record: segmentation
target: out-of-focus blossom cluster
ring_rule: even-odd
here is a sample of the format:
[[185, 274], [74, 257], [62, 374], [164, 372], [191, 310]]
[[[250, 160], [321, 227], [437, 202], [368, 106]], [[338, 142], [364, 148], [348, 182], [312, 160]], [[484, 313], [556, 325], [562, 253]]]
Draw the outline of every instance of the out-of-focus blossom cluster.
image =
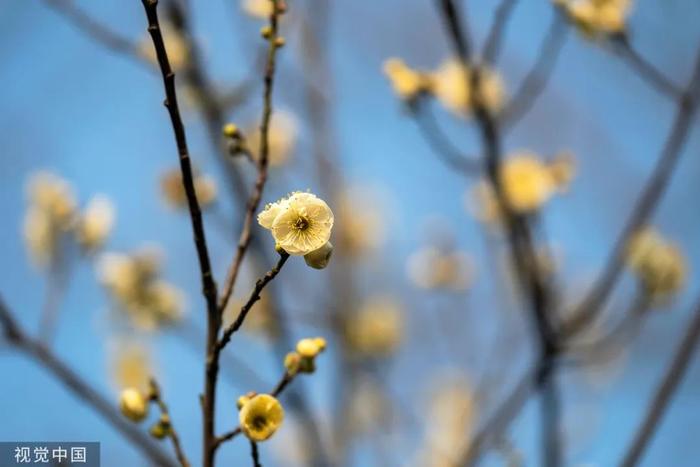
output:
[[389, 296], [375, 296], [368, 299], [345, 325], [345, 338], [350, 350], [359, 357], [370, 358], [376, 358], [387, 357], [396, 351], [402, 341], [404, 326], [403, 311], [401, 305], [393, 298]]
[[467, 290], [473, 280], [474, 270], [473, 262], [466, 252], [430, 246], [421, 249], [411, 255], [408, 260], [407, 265], [408, 276], [414, 284], [420, 288], [459, 291]]
[[[500, 173], [500, 182], [505, 200], [512, 211], [517, 214], [529, 214], [537, 211], [556, 194], [567, 190], [575, 171], [573, 156], [567, 153], [562, 153], [554, 157], [552, 161], [546, 162], [534, 153], [523, 151], [513, 154], [503, 161]], [[488, 182], [482, 181], [476, 187], [474, 193], [475, 214], [481, 220], [487, 223], [493, 223], [502, 220], [501, 208], [492, 186]]]
[[[270, 167], [279, 167], [287, 163], [294, 150], [298, 138], [299, 130], [299, 126], [296, 118], [291, 112], [277, 110], [272, 114], [269, 125], [268, 134], [268, 163]], [[261, 144], [260, 131], [257, 124], [251, 124], [246, 133], [246, 143], [249, 150], [255, 160], [259, 160]]]
[[625, 30], [625, 23], [631, 8], [632, 0], [553, 0], [553, 3], [563, 9], [568, 15], [581, 32], [590, 37], [595, 37], [601, 35], [619, 33]]
[[28, 207], [25, 215], [24, 226], [24, 238], [31, 258], [37, 266], [44, 268], [53, 265], [66, 241], [73, 239], [85, 253], [92, 253], [103, 245], [112, 229], [116, 211], [110, 200], [102, 195], [97, 195], [90, 199], [82, 213], [78, 208], [78, 203], [72, 186], [65, 180], [49, 172], [38, 172], [31, 177], [27, 186]]
[[[445, 60], [435, 71], [422, 71], [412, 69], [399, 58], [391, 58], [384, 63], [384, 72], [387, 76], [395, 92], [401, 99], [410, 102], [422, 95], [433, 95], [448, 110], [458, 116], [468, 116], [473, 110], [473, 103], [477, 101], [490, 112], [496, 114], [502, 107], [505, 97], [504, 85], [502, 80], [496, 72], [483, 66], [473, 69], [454, 59]], [[474, 91], [474, 85], [478, 86], [477, 96], [473, 95]], [[478, 73], [478, 79], [474, 81], [472, 77], [474, 73]]]
[[183, 311], [183, 293], [177, 288], [160, 277], [161, 262], [160, 255], [151, 249], [146, 249], [132, 254], [112, 253], [106, 253], [101, 256], [98, 263], [98, 276], [100, 281], [108, 291], [121, 310], [125, 311], [131, 324], [139, 329], [147, 331], [153, 330], [161, 326], [175, 322], [181, 318]]
[[650, 228], [645, 228], [636, 233], [631, 239], [627, 247], [627, 265], [637, 277], [643, 289], [652, 299], [661, 300], [668, 298], [678, 291], [683, 285], [685, 281], [687, 268], [685, 259], [680, 250], [666, 239], [658, 232]]

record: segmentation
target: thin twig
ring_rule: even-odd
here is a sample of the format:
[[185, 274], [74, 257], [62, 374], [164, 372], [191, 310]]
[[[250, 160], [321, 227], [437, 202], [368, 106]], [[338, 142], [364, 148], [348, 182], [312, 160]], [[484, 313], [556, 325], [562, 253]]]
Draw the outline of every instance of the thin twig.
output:
[[179, 436], [171, 419], [167, 405], [163, 400], [160, 388], [155, 379], [151, 378], [150, 382], [150, 397], [158, 406], [161, 412], [161, 416], [167, 420], [169, 425], [167, 432], [168, 437], [170, 438], [176, 453], [176, 456], [182, 467], [189, 467], [190, 463], [187, 459], [181, 444]]
[[[484, 153], [484, 167], [504, 217], [504, 224], [509, 242], [511, 259], [516, 271], [521, 289], [526, 296], [537, 337], [540, 355], [540, 362], [538, 366], [537, 387], [546, 389], [541, 396], [545, 399], [553, 399], [543, 401], [542, 431], [545, 463], [549, 467], [557, 467], [562, 460], [561, 447], [557, 439], [550, 439], [559, 432], [560, 417], [558, 411], [552, 411], [558, 397], [556, 386], [546, 384], [554, 367], [554, 361], [558, 348], [558, 341], [554, 324], [551, 294], [540, 270], [531, 230], [527, 219], [513, 212], [505, 193], [501, 177], [501, 144], [498, 123], [486, 107], [478, 91], [480, 87], [480, 70], [475, 67], [467, 77], [466, 87], [473, 90], [469, 104], [479, 127]], [[470, 69], [470, 46], [466, 41], [468, 37], [460, 23], [457, 7], [452, 0], [443, 0], [441, 12], [449, 33], [452, 44], [465, 69]]]
[[556, 11], [554, 11], [549, 27], [542, 41], [535, 62], [499, 116], [499, 121], [506, 130], [514, 126], [532, 107], [545, 88], [553, 72], [566, 40], [568, 29], [566, 23]]
[[2, 299], [0, 297], [0, 323], [3, 327], [7, 342], [34, 360], [49, 372], [81, 401], [85, 403], [104, 419], [111, 426], [129, 441], [156, 465], [168, 467], [174, 467], [178, 464], [135, 425], [126, 420], [119, 412], [113, 404], [66, 364], [47, 347], [43, 343], [28, 336], [16, 321]]
[[621, 233], [618, 237], [607, 259], [602, 271], [583, 300], [576, 308], [572, 316], [565, 324], [563, 331], [565, 336], [573, 335], [584, 326], [592, 321], [600, 311], [622, 272], [626, 247], [632, 235], [647, 222], [653, 214], [667, 187], [669, 181], [677, 166], [696, 112], [700, 93], [700, 53], [698, 53], [692, 78], [679, 102], [674, 122], [669, 133], [656, 166], [637, 201]]
[[239, 312], [235, 320], [225, 329], [221, 338], [216, 345], [216, 355], [226, 346], [235, 332], [239, 330], [254, 304], [260, 299], [260, 295], [267, 284], [277, 276], [284, 265], [289, 258], [289, 254], [281, 250], [279, 260], [275, 266], [256, 282], [255, 286], [248, 299]]
[[203, 419], [203, 467], [213, 467], [214, 453], [211, 448], [215, 434], [215, 418], [214, 411], [216, 400], [216, 381], [218, 373], [218, 360], [214, 361], [209, 358], [216, 344], [221, 317], [217, 307], [217, 288], [213, 277], [202, 219], [202, 215], [195, 191], [192, 171], [184, 126], [179, 111], [175, 86], [175, 76], [170, 65], [159, 23], [157, 11], [158, 0], [142, 0], [148, 20], [148, 30], [152, 37], [163, 79], [166, 97], [165, 104], [169, 113], [178, 149], [182, 178], [188, 202], [194, 239], [200, 267], [202, 290], [207, 306], [207, 360], [205, 372], [205, 392], [202, 403]]
[[510, 17], [518, 0], [502, 0], [494, 14], [494, 19], [485, 42], [482, 57], [485, 64], [495, 64], [498, 60], [500, 54], [501, 48], [505, 33], [505, 28]]
[[480, 161], [466, 157], [450, 140], [437, 123], [428, 102], [418, 102], [411, 112], [424, 138], [432, 148], [434, 153], [449, 167], [466, 176], [474, 176], [479, 174], [481, 170], [480, 165]]
[[661, 420], [672, 400], [687, 371], [690, 362], [695, 352], [700, 336], [700, 303], [698, 303], [683, 339], [680, 343], [670, 366], [660, 383], [650, 404], [643, 420], [620, 465], [622, 467], [633, 467], [638, 464], [657, 429]]
[[641, 78], [645, 81], [660, 93], [676, 100], [683, 95], [683, 90], [669, 79], [657, 68], [643, 57], [631, 44], [626, 34], [613, 36], [611, 41], [613, 45], [613, 49], [637, 74]]
[[251, 233], [253, 221], [261, 200], [268, 173], [269, 152], [270, 148], [269, 137], [270, 122], [273, 108], [272, 102], [277, 52], [280, 47], [277, 42], [280, 38], [278, 36], [278, 17], [280, 13], [281, 1], [273, 0], [272, 12], [269, 18], [270, 35], [268, 39], [269, 45], [264, 77], [263, 104], [263, 112], [260, 125], [260, 141], [259, 156], [257, 165], [258, 175], [253, 189], [248, 199], [246, 211], [242, 229], [239, 237], [237, 249], [225, 281], [219, 305], [219, 310], [222, 314], [231, 296], [245, 255], [251, 240]]
[[262, 467], [261, 463], [260, 462], [258, 446], [256, 442], [251, 440], [250, 442], [251, 450], [251, 457], [253, 462], [253, 466], [256, 467]]

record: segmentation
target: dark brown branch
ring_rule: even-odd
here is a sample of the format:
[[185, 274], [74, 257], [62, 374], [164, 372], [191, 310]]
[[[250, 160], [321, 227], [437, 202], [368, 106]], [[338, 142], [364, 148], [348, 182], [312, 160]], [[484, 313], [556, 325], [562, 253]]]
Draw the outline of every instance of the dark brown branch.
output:
[[194, 187], [193, 176], [184, 126], [179, 111], [175, 86], [175, 76], [170, 65], [159, 23], [157, 11], [158, 0], [142, 0], [148, 20], [148, 30], [152, 37], [163, 79], [166, 97], [165, 104], [169, 113], [177, 145], [183, 182], [188, 202], [195, 244], [199, 261], [203, 294], [207, 305], [207, 361], [205, 375], [205, 392], [202, 403], [203, 419], [203, 467], [213, 467], [213, 444], [215, 429], [215, 417], [214, 413], [216, 393], [216, 380], [218, 372], [218, 362], [209, 359], [217, 339], [221, 318], [217, 305], [217, 288], [213, 277], [202, 219], [202, 215]]
[[248, 299], [239, 312], [235, 320], [225, 329], [221, 338], [217, 343], [215, 355], [218, 355], [231, 339], [232, 335], [240, 329], [253, 306], [260, 298], [260, 295], [267, 284], [275, 278], [279, 273], [281, 269], [289, 258], [289, 254], [281, 250], [279, 260], [275, 266], [256, 282], [255, 286]]
[[687, 371], [690, 362], [695, 353], [700, 335], [700, 301], [696, 306], [693, 316], [689, 324], [685, 335], [678, 347], [672, 362], [660, 383], [646, 413], [644, 420], [640, 426], [625, 456], [620, 465], [622, 467], [633, 467], [638, 464], [655, 433], [661, 420], [672, 400]]
[[[540, 353], [537, 375], [537, 387], [546, 389], [543, 393], [543, 424], [542, 429], [544, 452], [544, 464], [549, 467], [559, 466], [562, 458], [558, 438], [550, 439], [559, 432], [560, 417], [556, 409], [558, 396], [556, 386], [547, 384], [554, 367], [559, 344], [554, 324], [551, 292], [540, 269], [531, 229], [527, 219], [513, 211], [505, 194], [500, 174], [502, 153], [498, 123], [492, 116], [482, 100], [480, 93], [480, 69], [474, 68], [465, 79], [467, 88], [472, 89], [470, 105], [480, 131], [484, 155], [484, 169], [495, 194], [501, 211], [510, 249], [510, 255], [521, 289], [527, 300], [536, 334]], [[465, 69], [470, 69], [470, 48], [459, 22], [460, 17], [456, 6], [452, 0], [443, 0], [441, 11], [453, 46]]]
[[169, 425], [167, 433], [168, 437], [170, 438], [176, 453], [176, 456], [182, 467], [189, 467], [190, 464], [185, 455], [181, 444], [180, 439], [171, 419], [167, 405], [163, 400], [160, 388], [155, 379], [150, 379], [150, 397], [158, 406], [161, 412], [161, 415], [165, 417], [168, 421]]
[[280, 5], [277, 0], [273, 0], [273, 11], [270, 17], [270, 36], [268, 40], [269, 44], [264, 77], [263, 104], [263, 113], [260, 126], [260, 144], [257, 168], [258, 174], [253, 190], [248, 199], [246, 212], [242, 229], [239, 237], [237, 249], [226, 279], [219, 305], [220, 314], [223, 312], [231, 296], [245, 255], [251, 240], [251, 230], [256, 211], [259, 207], [268, 173], [269, 149], [269, 131], [272, 112], [272, 95], [274, 84], [277, 51], [279, 47], [277, 43], [278, 38], [278, 19]]
[[532, 107], [545, 88], [557, 62], [566, 39], [568, 30], [566, 23], [557, 12], [553, 10], [553, 15], [547, 32], [542, 42], [534, 64], [510, 99], [499, 117], [501, 123], [506, 130], [515, 125]]
[[134, 446], [156, 465], [168, 467], [175, 467], [176, 463], [144, 433], [135, 425], [124, 418], [116, 408], [116, 404], [112, 403], [67, 365], [40, 341], [34, 339], [27, 335], [14, 318], [4, 302], [0, 298], [0, 323], [4, 330], [8, 343], [34, 360], [50, 373], [79, 399], [92, 409]]
[[259, 452], [257, 443], [256, 442], [251, 440], [250, 442], [251, 450], [251, 457], [253, 462], [253, 466], [256, 467], [262, 467], [260, 460]]
[[667, 78], [661, 71], [648, 61], [636, 50], [632, 46], [627, 35], [621, 34], [613, 37], [611, 41], [614, 48], [615, 53], [623, 59], [637, 74], [641, 78], [645, 81], [660, 93], [669, 97], [674, 100], [678, 99], [683, 95], [683, 90]]
[[620, 276], [624, 266], [625, 249], [632, 235], [647, 222], [654, 212], [667, 187], [669, 181], [675, 170], [685, 145], [692, 122], [697, 110], [697, 103], [700, 92], [700, 52], [697, 56], [692, 78], [679, 103], [673, 124], [655, 168], [636, 203], [621, 233], [617, 239], [601, 273], [584, 299], [576, 308], [572, 317], [565, 325], [563, 331], [566, 336], [573, 335], [582, 327], [591, 322], [599, 312]]
[[506, 25], [513, 12], [518, 0], [502, 0], [495, 12], [493, 23], [486, 39], [482, 55], [483, 62], [487, 64], [495, 64], [498, 60], [501, 50], [502, 43], [504, 38]]

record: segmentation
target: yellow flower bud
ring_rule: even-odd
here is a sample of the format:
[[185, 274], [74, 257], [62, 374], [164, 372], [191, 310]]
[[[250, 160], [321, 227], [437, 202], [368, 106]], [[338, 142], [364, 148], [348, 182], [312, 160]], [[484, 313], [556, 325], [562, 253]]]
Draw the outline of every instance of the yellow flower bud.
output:
[[222, 133], [223, 131], [223, 135], [229, 138], [240, 138], [240, 131], [238, 127], [238, 126], [233, 123], [227, 123], [223, 128]]
[[[314, 358], [324, 349], [319, 345], [319, 341], [315, 338], [304, 338], [297, 343], [296, 350], [299, 355], [304, 358]], [[325, 341], [323, 341], [321, 345], [325, 345]]]
[[267, 394], [261, 394], [254, 397], [245, 403], [239, 413], [239, 420], [242, 431], [252, 441], [259, 442], [267, 440], [278, 430], [282, 423], [284, 418], [284, 411], [282, 406], [276, 398]]
[[170, 435], [172, 427], [171, 425], [169, 415], [163, 414], [160, 419], [157, 423], [153, 425], [149, 431], [152, 436], [157, 439], [163, 439]]
[[299, 354], [295, 352], [289, 352], [285, 357], [284, 361], [284, 365], [287, 373], [292, 376], [297, 374], [300, 368], [301, 358]]
[[123, 415], [135, 422], [139, 422], [147, 416], [148, 410], [148, 402], [142, 393], [136, 389], [132, 388], [128, 388], [123, 390], [120, 396], [120, 409]]

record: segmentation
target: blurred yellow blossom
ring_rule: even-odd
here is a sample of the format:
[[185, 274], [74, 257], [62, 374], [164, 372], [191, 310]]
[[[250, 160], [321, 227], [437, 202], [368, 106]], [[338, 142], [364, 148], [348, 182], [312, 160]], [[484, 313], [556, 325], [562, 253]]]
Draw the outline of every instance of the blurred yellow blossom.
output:
[[98, 260], [98, 276], [101, 283], [106, 287], [120, 307], [126, 312], [132, 324], [141, 330], [153, 330], [162, 325], [171, 323], [180, 319], [182, 312], [183, 295], [179, 289], [159, 278], [160, 266], [160, 258], [152, 251], [142, 251], [131, 255], [115, 253], [105, 253]]
[[[466, 115], [471, 111], [472, 95], [471, 82], [469, 78], [470, 69], [464, 66], [457, 59], [448, 59], [441, 64], [437, 70], [430, 75], [431, 90], [444, 107], [457, 115]], [[502, 107], [505, 95], [503, 81], [497, 73], [482, 66], [479, 70], [479, 86], [480, 90], [479, 97], [484, 107], [493, 114], [497, 113]]]
[[351, 258], [368, 253], [382, 244], [386, 236], [386, 217], [383, 211], [381, 194], [367, 187], [361, 186], [352, 186], [341, 193], [337, 200], [338, 222], [336, 235], [339, 251]]
[[472, 282], [474, 271], [473, 263], [467, 252], [457, 251], [448, 251], [435, 247], [426, 247], [412, 254], [409, 258], [407, 264], [408, 275], [412, 282], [419, 287], [427, 289], [445, 289], [459, 291], [467, 289]]
[[625, 27], [625, 22], [631, 8], [631, 0], [554, 0], [554, 3], [563, 9], [569, 16], [582, 33], [588, 36], [594, 36], [597, 34], [609, 34], [622, 32]]
[[[568, 153], [562, 153], [558, 155], [550, 162], [542, 161], [538, 155], [524, 150], [513, 154], [503, 161], [500, 171], [501, 183], [505, 198], [513, 212], [517, 214], [529, 214], [539, 209], [556, 194], [567, 190], [574, 173], [574, 166], [573, 157]], [[491, 223], [500, 221], [501, 217], [500, 207], [490, 184], [482, 181], [475, 186], [473, 194], [474, 211], [477, 217], [484, 222]]]
[[654, 299], [664, 299], [678, 291], [684, 284], [686, 277], [686, 261], [680, 250], [674, 245], [670, 243], [658, 232], [650, 228], [644, 228], [638, 232], [631, 238], [627, 248], [627, 263], [630, 268], [637, 276], [646, 292]]
[[[177, 72], [183, 69], [188, 63], [190, 56], [190, 52], [187, 41], [173, 26], [166, 23], [161, 23], [161, 31], [170, 64], [173, 70]], [[143, 37], [138, 46], [138, 50], [139, 54], [155, 66], [158, 65], [155, 49], [151, 37]]]
[[120, 410], [124, 416], [135, 422], [140, 422], [148, 415], [148, 401], [142, 392], [134, 388], [126, 388], [121, 392], [120, 399]]
[[240, 426], [244, 434], [252, 441], [259, 442], [269, 439], [280, 427], [284, 419], [284, 411], [282, 406], [276, 398], [267, 394], [259, 394], [243, 402], [239, 415]]
[[[164, 199], [168, 205], [176, 209], [185, 209], [188, 205], [186, 194], [183, 183], [180, 168], [173, 168], [164, 173], [161, 178], [160, 183], [161, 192]], [[201, 174], [195, 171], [193, 180], [195, 191], [200, 207], [206, 207], [215, 201], [218, 191], [216, 183], [211, 177]]]
[[315, 338], [306, 338], [302, 339], [297, 343], [296, 348], [297, 353], [302, 357], [307, 358], [312, 358], [316, 357], [319, 353], [325, 350], [326, 344], [325, 338], [317, 337]]
[[403, 334], [403, 319], [401, 306], [390, 296], [376, 296], [369, 299], [346, 324], [346, 339], [352, 350], [361, 356], [378, 357], [384, 357], [394, 352], [401, 342]]
[[153, 373], [149, 355], [145, 347], [132, 343], [119, 343], [112, 352], [110, 366], [113, 379], [119, 388], [136, 388], [144, 393], [148, 391], [150, 378]]
[[406, 65], [404, 61], [398, 58], [390, 58], [385, 61], [383, 67], [384, 73], [388, 78], [395, 93], [402, 99], [407, 100], [411, 100], [415, 98], [420, 94], [428, 90], [429, 86], [429, 79], [425, 73], [412, 69]]
[[243, 0], [241, 5], [244, 12], [252, 17], [260, 19], [267, 19], [271, 15], [273, 8], [273, 4], [271, 0]]
[[102, 195], [95, 195], [88, 203], [78, 221], [76, 234], [80, 245], [87, 251], [93, 251], [99, 248], [103, 245], [112, 229], [114, 224], [115, 214], [115, 209], [113, 204], [110, 199]]
[[311, 193], [301, 192], [294, 192], [287, 197], [266, 206], [264, 210], [258, 215], [258, 221], [263, 228], [270, 229], [277, 246], [283, 249], [290, 255], [305, 255], [323, 247], [329, 241], [334, 220], [333, 213], [326, 203]]
[[[293, 151], [296, 144], [299, 132], [299, 125], [297, 119], [291, 112], [276, 110], [271, 116], [268, 133], [268, 163], [270, 167], [278, 167], [284, 165], [288, 160]], [[253, 156], [256, 160], [259, 159], [259, 155], [261, 142], [260, 135], [260, 131], [257, 125], [251, 125], [246, 134], [247, 145]]]
[[50, 265], [55, 259], [60, 241], [65, 233], [73, 227], [77, 209], [77, 204], [73, 189], [68, 182], [50, 172], [38, 172], [30, 177], [26, 191], [29, 204], [25, 215], [23, 227], [23, 235], [30, 256], [35, 265], [43, 268]]
[[434, 390], [426, 411], [428, 420], [426, 425], [430, 427], [426, 434], [426, 439], [421, 454], [421, 465], [434, 467], [455, 465], [460, 455], [467, 448], [471, 433], [474, 428], [475, 416], [475, 398], [471, 386], [461, 378], [451, 376], [447, 377], [438, 378], [439, 383]]

